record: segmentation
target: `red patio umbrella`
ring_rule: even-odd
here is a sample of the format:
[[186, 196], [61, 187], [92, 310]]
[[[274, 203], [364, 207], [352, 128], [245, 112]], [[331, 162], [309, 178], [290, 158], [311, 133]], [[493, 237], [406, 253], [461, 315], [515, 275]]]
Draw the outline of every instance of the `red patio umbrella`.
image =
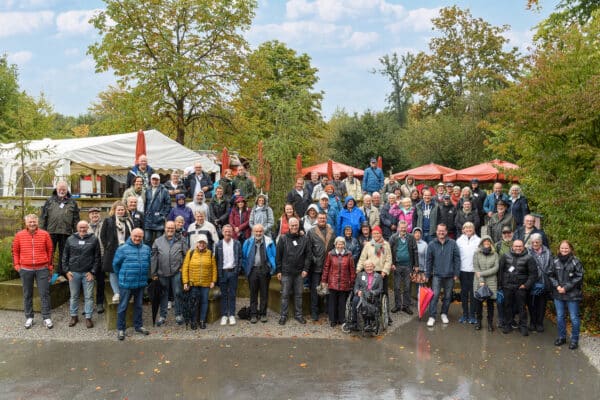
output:
[[491, 161], [446, 174], [442, 177], [444, 182], [464, 181], [468, 182], [472, 179], [477, 178], [481, 182], [510, 181], [518, 182], [518, 177], [512, 174], [512, 169], [516, 173], [519, 167], [515, 164], [505, 161], [496, 159]]
[[377, 167], [381, 169], [382, 169], [382, 157], [380, 156], [378, 156], [377, 161]]
[[134, 164], [138, 164], [138, 160], [141, 155], [147, 155], [146, 150], [146, 144], [144, 131], [140, 129], [137, 133], [136, 144], [135, 157]]
[[333, 162], [330, 158], [327, 163], [327, 175], [329, 180], [332, 180], [333, 176]]
[[[352, 170], [354, 173], [354, 177], [358, 178], [362, 178], [364, 174], [364, 170], [352, 167], [348, 165], [334, 161], [332, 161], [333, 172], [339, 172], [343, 179], [347, 174], [348, 170]], [[320, 176], [327, 174], [327, 170], [329, 162], [324, 162], [326, 163], [322, 163], [308, 167], [302, 168], [302, 176], [308, 179], [310, 176], [311, 172], [316, 171]]]
[[298, 154], [296, 158], [296, 177], [301, 177], [302, 175], [302, 155], [300, 154]]
[[224, 171], [227, 169], [229, 169], [230, 159], [229, 155], [228, 150], [225, 146], [222, 151], [221, 160], [221, 174], [224, 175]]
[[419, 319], [421, 319], [427, 310], [427, 306], [428, 307], [434, 294], [432, 289], [426, 286], [421, 285], [419, 289], [418, 296], [418, 305]]
[[393, 174], [392, 177], [397, 180], [401, 180], [405, 179], [408, 175], [413, 176], [417, 180], [441, 180], [445, 174], [448, 174], [456, 171], [454, 169], [433, 163], [428, 164]]

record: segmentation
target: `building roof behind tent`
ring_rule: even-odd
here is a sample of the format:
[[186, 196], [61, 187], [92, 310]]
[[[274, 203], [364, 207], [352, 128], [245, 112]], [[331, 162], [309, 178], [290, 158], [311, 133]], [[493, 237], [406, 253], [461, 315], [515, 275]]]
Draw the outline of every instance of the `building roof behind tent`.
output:
[[[32, 141], [28, 147], [32, 150], [49, 150], [47, 154], [41, 154], [38, 159], [29, 161], [28, 164], [36, 164], [49, 163], [63, 159], [71, 160], [71, 171], [75, 172], [79, 169], [94, 169], [100, 174], [127, 172], [134, 164], [135, 151], [137, 132], [131, 133], [71, 139], [47, 139]], [[174, 169], [182, 170], [198, 161], [202, 163], [204, 170], [208, 172], [217, 172], [220, 168], [208, 158], [202, 156], [169, 138], [157, 130], [144, 131], [146, 139], [146, 150], [149, 166], [160, 172], [167, 173]], [[3, 157], [15, 159], [15, 155], [8, 151]]]

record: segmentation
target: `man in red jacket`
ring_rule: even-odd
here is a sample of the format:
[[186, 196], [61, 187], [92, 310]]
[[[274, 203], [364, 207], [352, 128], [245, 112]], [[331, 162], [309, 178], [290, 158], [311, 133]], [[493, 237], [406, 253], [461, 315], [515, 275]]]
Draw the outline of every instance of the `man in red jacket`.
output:
[[13, 252], [13, 264], [15, 269], [20, 275], [23, 287], [24, 309], [26, 321], [24, 326], [28, 330], [33, 324], [33, 290], [34, 278], [37, 282], [38, 292], [40, 297], [43, 322], [46, 328], [52, 329], [53, 324], [50, 318], [51, 307], [49, 289], [49, 280], [53, 270], [52, 261], [53, 250], [52, 241], [49, 233], [43, 230], [38, 227], [38, 217], [34, 214], [30, 214], [25, 217], [26, 229], [22, 230], [15, 235], [12, 248]]

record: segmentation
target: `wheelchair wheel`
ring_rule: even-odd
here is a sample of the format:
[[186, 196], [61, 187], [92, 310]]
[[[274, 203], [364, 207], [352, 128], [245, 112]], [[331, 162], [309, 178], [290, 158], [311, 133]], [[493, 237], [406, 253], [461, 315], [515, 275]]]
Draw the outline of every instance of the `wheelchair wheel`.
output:
[[383, 294], [381, 298], [381, 306], [380, 308], [381, 310], [379, 318], [380, 322], [380, 331], [382, 331], [386, 330], [388, 326], [389, 304], [389, 299], [387, 294]]
[[345, 307], [345, 320], [346, 322], [351, 321], [352, 315], [352, 300], [354, 295], [352, 293], [348, 295]]

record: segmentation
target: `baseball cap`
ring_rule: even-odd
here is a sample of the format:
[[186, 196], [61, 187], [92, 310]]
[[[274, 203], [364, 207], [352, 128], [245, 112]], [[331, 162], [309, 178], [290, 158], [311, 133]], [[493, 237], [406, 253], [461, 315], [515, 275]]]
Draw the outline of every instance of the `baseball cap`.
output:
[[160, 179], [160, 178], [159, 174], [155, 173], [151, 175], [151, 179]]

